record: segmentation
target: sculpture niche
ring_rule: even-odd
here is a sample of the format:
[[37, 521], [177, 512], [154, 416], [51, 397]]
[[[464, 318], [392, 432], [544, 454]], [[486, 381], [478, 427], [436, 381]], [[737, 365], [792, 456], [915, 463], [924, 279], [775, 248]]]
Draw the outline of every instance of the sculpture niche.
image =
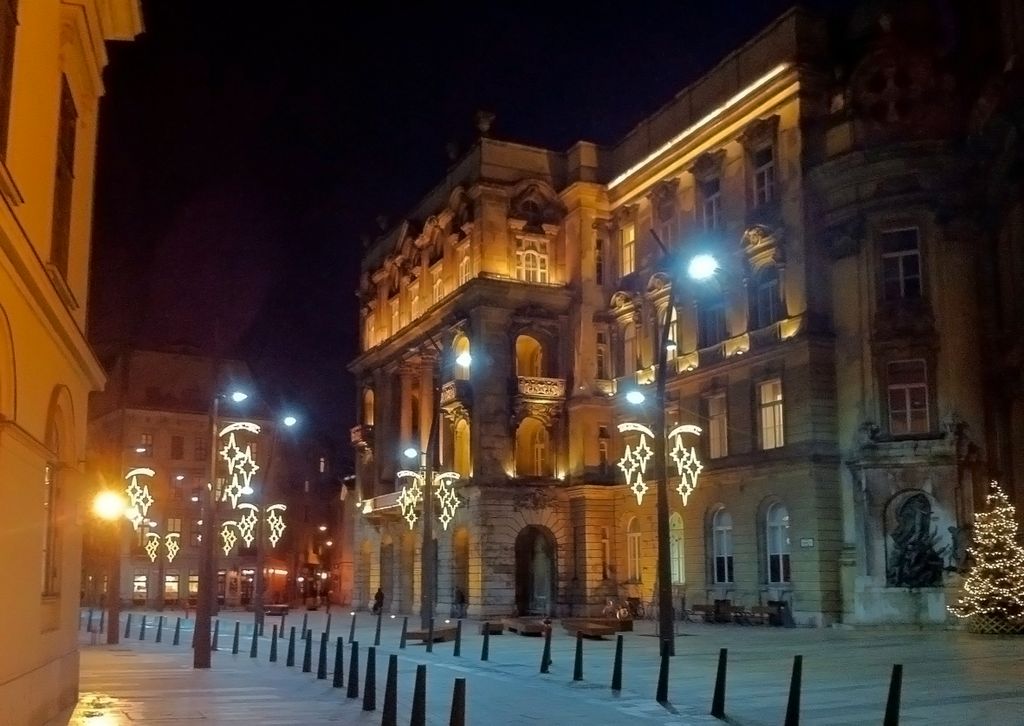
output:
[[944, 562], [941, 550], [937, 548], [937, 533], [932, 530], [931, 523], [932, 507], [925, 493], [916, 493], [902, 500], [895, 512], [896, 525], [891, 535], [892, 547], [887, 568], [887, 585], [891, 587], [921, 588], [941, 586]]

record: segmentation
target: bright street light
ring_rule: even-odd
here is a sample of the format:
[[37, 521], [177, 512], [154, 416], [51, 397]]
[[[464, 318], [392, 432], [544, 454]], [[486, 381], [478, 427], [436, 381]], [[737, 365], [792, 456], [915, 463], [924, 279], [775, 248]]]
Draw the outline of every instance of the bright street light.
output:
[[468, 368], [472, 361], [472, 357], [469, 351], [463, 351], [456, 357], [455, 362], [460, 366], [464, 368]]
[[242, 391], [235, 391], [230, 394], [231, 400], [237, 403], [243, 402], [248, 398], [248, 394]]
[[415, 448], [411, 447], [407, 447], [407, 448], [403, 450], [403, 454], [406, 458], [410, 459], [414, 459], [418, 456], [419, 452]]
[[115, 491], [105, 490], [98, 493], [94, 498], [92, 508], [95, 515], [107, 521], [114, 521], [124, 516], [126, 507], [124, 499]]
[[707, 280], [714, 276], [719, 269], [719, 264], [715, 257], [709, 254], [698, 254], [692, 258], [688, 266], [687, 271], [688, 276], [693, 280], [702, 281]]
[[287, 415], [282, 420], [284, 425], [288, 427], [292, 427], [296, 424], [298, 420], [295, 416], [291, 415]]
[[626, 400], [630, 403], [636, 405], [642, 404], [645, 400], [645, 395], [641, 391], [637, 390], [630, 390], [626, 395]]

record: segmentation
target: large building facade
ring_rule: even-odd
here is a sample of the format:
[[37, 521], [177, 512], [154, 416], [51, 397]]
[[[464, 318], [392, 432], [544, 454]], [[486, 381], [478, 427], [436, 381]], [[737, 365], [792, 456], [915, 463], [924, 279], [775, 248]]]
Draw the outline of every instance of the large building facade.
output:
[[[1021, 496], [1024, 484], [1019, 335], [1024, 317], [1013, 293], [1023, 281], [1020, 186], [1008, 168], [1021, 161], [1010, 128], [1019, 74], [1005, 61], [1019, 51], [1022, 21], [1013, 4], [984, 4], [943, 33], [924, 3], [904, 3], [890, 13], [859, 13], [838, 31], [799, 10], [784, 15], [611, 148], [580, 142], [565, 153], [483, 138], [398, 227], [367, 249], [360, 291], [363, 352], [350, 366], [359, 383], [360, 424], [353, 429], [360, 506], [354, 524], [354, 588], [362, 603], [380, 586], [394, 612], [419, 607], [421, 522], [402, 519], [403, 448], [429, 450], [435, 425], [439, 469], [456, 472], [460, 505], [447, 527], [435, 524], [438, 611], [446, 612], [460, 590], [472, 615], [596, 613], [610, 597], [652, 601], [658, 572], [654, 488], [641, 499], [625, 483], [622, 472], [650, 442], [621, 424], [653, 422], [659, 339], [666, 341], [666, 428], [690, 423], [702, 432], [683, 441], [703, 466], [687, 501], [675, 492], [680, 476], [669, 479], [671, 583], [679, 603], [785, 604], [799, 624], [942, 622], [960, 580], [964, 539], [990, 474]], [[979, 43], [976, 30], [1002, 17], [1004, 43]], [[644, 407], [625, 401], [634, 390], [647, 392]]]
[[0, 630], [0, 695], [5, 723], [40, 724], [76, 701], [78, 678], [77, 626], [78, 622], [81, 502], [88, 394], [103, 386], [104, 374], [85, 339], [98, 104], [103, 93], [102, 71], [107, 61], [104, 41], [133, 39], [141, 30], [140, 7], [135, 0], [84, 0], [77, 2], [11, 0], [0, 4], [0, 494], [0, 550], [9, 578], [4, 597], [10, 626]]

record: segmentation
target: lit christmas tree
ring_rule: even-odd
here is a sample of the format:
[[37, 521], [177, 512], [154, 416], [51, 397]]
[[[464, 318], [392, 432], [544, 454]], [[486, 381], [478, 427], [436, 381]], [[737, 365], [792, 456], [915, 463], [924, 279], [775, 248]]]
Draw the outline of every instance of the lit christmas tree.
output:
[[997, 483], [993, 481], [987, 499], [989, 511], [976, 514], [972, 541], [968, 550], [974, 561], [964, 583], [964, 593], [957, 603], [948, 609], [958, 617], [971, 619], [972, 629], [983, 632], [1024, 632], [1024, 549], [1018, 541], [1018, 527], [1015, 517], [1015, 509]]

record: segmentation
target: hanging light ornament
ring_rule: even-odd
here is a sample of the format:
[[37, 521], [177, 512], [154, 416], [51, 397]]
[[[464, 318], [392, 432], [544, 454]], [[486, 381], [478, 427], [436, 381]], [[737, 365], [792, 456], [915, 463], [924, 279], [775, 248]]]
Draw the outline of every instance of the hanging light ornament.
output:
[[225, 556], [228, 556], [238, 539], [238, 536], [234, 533], [237, 526], [237, 522], [230, 520], [225, 520], [222, 525], [220, 532], [220, 536], [222, 540], [222, 549]]
[[[154, 501], [148, 485], [148, 480], [154, 476], [155, 472], [150, 468], [134, 468], [126, 474], [125, 479], [131, 481], [125, 490], [129, 499], [129, 507], [125, 513], [136, 530], [146, 517], [149, 509]], [[140, 484], [140, 476], [143, 478]]]
[[625, 476], [626, 482], [636, 497], [638, 504], [642, 504], [642, 499], [650, 487], [644, 479], [648, 462], [654, 453], [647, 443], [647, 436], [654, 437], [653, 432], [647, 427], [641, 424], [633, 423], [623, 423], [618, 425], [619, 432], [636, 431], [641, 433], [639, 443], [633, 448], [626, 446], [622, 459], [618, 462], [618, 466]]
[[277, 542], [279, 541], [286, 527], [282, 514], [288, 507], [283, 504], [274, 504], [267, 507], [265, 520], [269, 530], [268, 537], [272, 547], [276, 547]]
[[164, 536], [164, 545], [166, 550], [168, 563], [172, 562], [180, 550], [180, 533], [176, 532], [171, 532]]
[[[640, 439], [635, 447], [626, 446], [622, 459], [618, 461], [618, 466], [625, 476], [626, 483], [636, 496], [638, 504], [642, 504], [642, 498], [650, 488], [644, 478], [647, 466], [653, 456], [653, 451], [647, 441], [647, 437], [655, 438], [655, 434], [649, 427], [636, 423], [622, 423], [617, 426], [620, 433], [631, 432], [640, 432]], [[680, 481], [676, 489], [682, 498], [685, 507], [690, 495], [697, 486], [699, 474], [704, 468], [698, 458], [695, 447], [685, 448], [682, 437], [684, 433], [700, 436], [702, 429], [694, 425], [686, 424], [677, 426], [668, 433], [666, 442], [673, 442], [673, 447], [669, 455], [675, 463]]]
[[146, 541], [144, 548], [150, 558], [151, 562], [155, 562], [161, 542], [161, 535], [151, 532], [146, 534]]
[[247, 547], [251, 547], [252, 543], [255, 538], [255, 527], [259, 520], [258, 509], [255, 505], [248, 503], [243, 503], [238, 506], [240, 510], [244, 509], [246, 512], [237, 522], [237, 529]]
[[454, 490], [454, 482], [460, 478], [459, 473], [450, 471], [435, 475], [434, 480], [434, 493], [438, 500], [440, 512], [438, 518], [445, 531], [453, 518], [455, 512], [462, 502]]
[[411, 530], [419, 517], [416, 508], [422, 500], [424, 480], [421, 473], [409, 470], [400, 470], [397, 475], [401, 479], [412, 479], [411, 483], [402, 487], [397, 500], [403, 517], [407, 522]]
[[699, 426], [686, 424], [678, 426], [669, 433], [668, 440], [674, 442], [670, 455], [675, 463], [680, 481], [676, 489], [682, 498], [685, 507], [689, 496], [697, 486], [699, 473], [703, 470], [703, 464], [699, 461], [694, 447], [686, 448], [683, 443], [682, 434], [692, 434], [699, 437], [702, 430]]
[[239, 499], [245, 491], [251, 491], [251, 482], [254, 475], [261, 467], [255, 462], [250, 445], [246, 444], [244, 449], [238, 445], [235, 436], [235, 431], [245, 431], [258, 436], [260, 429], [259, 425], [249, 422], [238, 422], [226, 426], [219, 434], [220, 439], [227, 435], [228, 439], [220, 453], [221, 458], [227, 463], [230, 483], [225, 486], [221, 498], [221, 502], [230, 499], [232, 508], [237, 508]]

